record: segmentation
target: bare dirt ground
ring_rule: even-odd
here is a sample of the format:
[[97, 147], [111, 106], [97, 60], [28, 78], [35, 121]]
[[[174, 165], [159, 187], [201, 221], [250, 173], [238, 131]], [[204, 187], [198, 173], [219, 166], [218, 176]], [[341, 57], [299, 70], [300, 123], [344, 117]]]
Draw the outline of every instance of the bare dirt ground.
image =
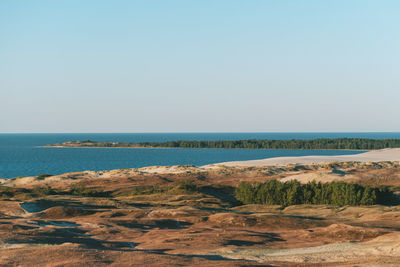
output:
[[[293, 164], [282, 166], [268, 166], [196, 167], [190, 166], [154, 167], [96, 172], [92, 171], [71, 173], [46, 177], [28, 177], [2, 181], [0, 207], [0, 266], [7, 266], [247, 266], [396, 266], [400, 261], [400, 206], [380, 206], [338, 207], [323, 205], [299, 205], [286, 207], [257, 205], [240, 205], [233, 196], [233, 187], [242, 181], [264, 181], [270, 179], [290, 180], [294, 178], [304, 182], [314, 179], [321, 181], [343, 180], [371, 185], [389, 185], [395, 191], [400, 185], [400, 162], [329, 162], [309, 165]], [[197, 187], [185, 186], [184, 181], [191, 180]]]

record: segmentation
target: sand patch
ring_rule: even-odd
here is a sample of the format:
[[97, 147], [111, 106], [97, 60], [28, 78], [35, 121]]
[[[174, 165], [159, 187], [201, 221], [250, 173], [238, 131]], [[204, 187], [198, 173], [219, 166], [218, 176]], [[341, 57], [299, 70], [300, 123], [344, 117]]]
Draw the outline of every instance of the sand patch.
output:
[[228, 166], [272, 166], [276, 165], [299, 164], [316, 164], [326, 162], [347, 162], [351, 161], [358, 162], [371, 162], [394, 161], [400, 161], [400, 148], [392, 148], [366, 152], [354, 155], [321, 156], [311, 156], [289, 157], [279, 157], [259, 160], [239, 161], [225, 162], [212, 165], [216, 166], [217, 165]]

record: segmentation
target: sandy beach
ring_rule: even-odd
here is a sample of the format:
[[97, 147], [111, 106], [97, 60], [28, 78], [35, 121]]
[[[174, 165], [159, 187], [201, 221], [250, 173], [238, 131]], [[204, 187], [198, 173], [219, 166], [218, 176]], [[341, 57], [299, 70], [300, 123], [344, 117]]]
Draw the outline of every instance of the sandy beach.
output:
[[276, 165], [299, 164], [313, 164], [327, 162], [346, 162], [350, 161], [361, 162], [370, 162], [393, 161], [400, 161], [400, 148], [392, 148], [390, 149], [375, 150], [353, 155], [322, 156], [311, 156], [289, 157], [280, 157], [257, 160], [241, 161], [236, 161], [219, 163], [213, 165], [236, 166], [272, 166]]

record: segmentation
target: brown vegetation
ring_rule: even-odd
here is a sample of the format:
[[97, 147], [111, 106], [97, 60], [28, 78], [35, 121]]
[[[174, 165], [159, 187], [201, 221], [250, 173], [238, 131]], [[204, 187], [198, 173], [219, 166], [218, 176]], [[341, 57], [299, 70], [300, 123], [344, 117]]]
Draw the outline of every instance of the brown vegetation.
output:
[[397, 192], [400, 181], [400, 169], [398, 164], [385, 162], [377, 164], [355, 163], [348, 162], [313, 165], [300, 165], [257, 167], [230, 167], [198, 168], [191, 166], [169, 167], [158, 167], [97, 172], [84, 172], [50, 176], [21, 178], [3, 182], [0, 192], [2, 198], [0, 205], [0, 266], [177, 266], [188, 265], [211, 266], [253, 266], [262, 265], [296, 266], [303, 265], [318, 266], [322, 263], [327, 266], [374, 264], [394, 264], [399, 262], [400, 206], [363, 206], [295, 205], [287, 207], [259, 205], [241, 205], [235, 200], [233, 187], [244, 181], [264, 181], [272, 179], [284, 180], [293, 177], [313, 177], [321, 181], [352, 181], [372, 186], [387, 185]]

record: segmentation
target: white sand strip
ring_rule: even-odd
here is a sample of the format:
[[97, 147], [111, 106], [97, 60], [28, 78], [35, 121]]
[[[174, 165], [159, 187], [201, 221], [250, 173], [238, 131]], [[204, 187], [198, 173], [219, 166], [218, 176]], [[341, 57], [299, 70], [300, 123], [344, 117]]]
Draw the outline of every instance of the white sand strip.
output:
[[212, 165], [237, 166], [269, 166], [276, 165], [299, 164], [313, 164], [325, 162], [342, 162], [346, 161], [367, 162], [394, 161], [400, 161], [400, 148], [392, 148], [390, 149], [386, 149], [370, 151], [354, 155], [347, 155], [325, 156], [310, 156], [288, 157], [279, 157], [263, 159], [259, 160], [239, 161], [226, 162], [214, 164]]

